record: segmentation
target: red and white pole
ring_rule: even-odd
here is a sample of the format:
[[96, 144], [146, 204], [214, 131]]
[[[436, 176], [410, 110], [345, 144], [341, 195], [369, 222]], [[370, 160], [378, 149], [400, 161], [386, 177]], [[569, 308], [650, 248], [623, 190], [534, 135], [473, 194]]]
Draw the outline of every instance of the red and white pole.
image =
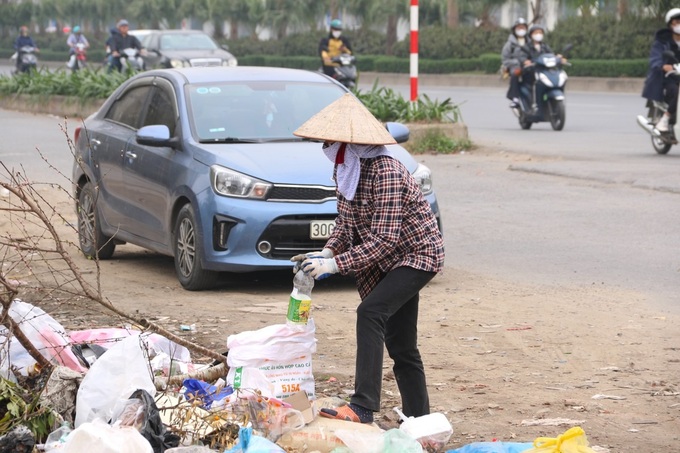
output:
[[415, 102], [418, 97], [418, 0], [411, 0], [410, 7], [410, 82], [411, 94], [410, 98], [411, 102]]

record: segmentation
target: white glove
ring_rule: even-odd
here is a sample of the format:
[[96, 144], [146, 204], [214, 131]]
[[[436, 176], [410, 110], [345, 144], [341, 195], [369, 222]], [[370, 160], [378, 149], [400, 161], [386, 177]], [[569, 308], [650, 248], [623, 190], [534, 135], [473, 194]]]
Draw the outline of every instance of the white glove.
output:
[[338, 268], [334, 258], [329, 258], [311, 257], [304, 260], [301, 266], [303, 271], [311, 275], [316, 280], [324, 279], [338, 272]]
[[332, 250], [327, 248], [322, 249], [324, 250], [319, 251], [311, 252], [304, 254], [299, 254], [294, 256], [289, 260], [295, 263], [293, 269], [293, 273], [296, 274], [300, 269], [303, 261], [309, 258], [315, 257], [318, 258], [331, 258], [335, 255]]

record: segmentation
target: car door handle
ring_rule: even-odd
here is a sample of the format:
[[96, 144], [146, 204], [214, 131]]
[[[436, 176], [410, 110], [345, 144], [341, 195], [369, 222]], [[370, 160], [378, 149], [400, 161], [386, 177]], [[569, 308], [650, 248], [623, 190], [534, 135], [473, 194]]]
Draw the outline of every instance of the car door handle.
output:
[[126, 151], [128, 152], [125, 152], [125, 157], [132, 160], [137, 158], [137, 155], [134, 153], [130, 151]]
[[93, 139], [95, 138], [91, 139], [90, 143], [92, 144], [90, 145], [96, 146], [101, 145], [101, 141], [97, 139]]

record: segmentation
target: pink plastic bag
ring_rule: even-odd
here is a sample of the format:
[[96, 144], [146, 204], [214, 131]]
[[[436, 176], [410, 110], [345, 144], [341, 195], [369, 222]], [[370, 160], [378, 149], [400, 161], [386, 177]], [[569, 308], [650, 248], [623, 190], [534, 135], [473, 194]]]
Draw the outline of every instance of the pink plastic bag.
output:
[[[41, 309], [28, 303], [15, 299], [9, 309], [10, 316], [16, 322], [23, 333], [43, 356], [53, 363], [62, 365], [79, 372], [83, 373], [87, 371], [70, 349], [70, 338], [61, 324]], [[3, 362], [8, 359], [11, 365], [16, 366], [23, 375], [27, 375], [27, 370], [36, 363], [16, 338], [13, 337], [10, 342], [9, 351], [9, 357], [2, 357]]]

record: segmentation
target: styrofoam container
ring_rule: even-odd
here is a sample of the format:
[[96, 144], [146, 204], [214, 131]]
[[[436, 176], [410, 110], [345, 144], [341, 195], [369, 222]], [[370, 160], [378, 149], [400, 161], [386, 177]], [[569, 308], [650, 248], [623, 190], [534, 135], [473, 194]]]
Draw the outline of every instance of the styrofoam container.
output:
[[445, 446], [453, 433], [452, 426], [444, 414], [440, 413], [433, 413], [418, 417], [407, 417], [397, 408], [393, 409], [398, 413], [402, 421], [399, 429], [403, 431], [418, 441], [423, 447], [425, 451], [430, 452], [441, 451]]

